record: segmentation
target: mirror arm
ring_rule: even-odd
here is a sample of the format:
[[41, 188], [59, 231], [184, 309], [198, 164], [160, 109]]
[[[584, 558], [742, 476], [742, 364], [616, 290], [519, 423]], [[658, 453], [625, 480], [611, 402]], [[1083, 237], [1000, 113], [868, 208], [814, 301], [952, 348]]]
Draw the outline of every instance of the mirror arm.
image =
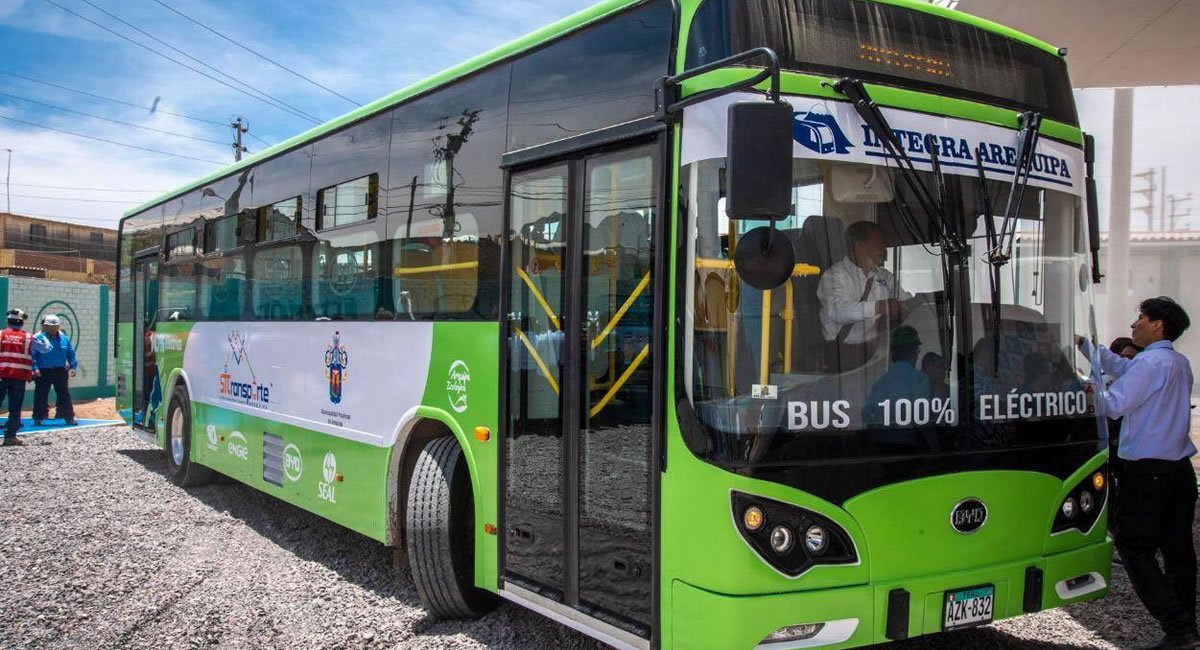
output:
[[1099, 218], [1098, 195], [1095, 178], [1095, 137], [1085, 133], [1084, 138], [1086, 208], [1089, 239], [1089, 245], [1092, 261], [1092, 278], [1093, 284], [1100, 284], [1105, 276], [1100, 269], [1100, 261], [1101, 237], [1099, 225]]
[[[768, 98], [775, 103], [781, 103], [780, 79], [781, 69], [778, 56], [772, 49], [765, 47], [759, 47], [671, 76], [662, 77], [655, 82], [655, 118], [668, 124], [673, 122], [677, 113], [684, 108], [744, 89], [753, 87], [769, 78], [771, 82]], [[682, 82], [713, 71], [735, 65], [758, 57], [766, 57], [769, 61], [765, 68], [749, 78], [725, 87], [701, 92], [683, 99], [678, 98]]]

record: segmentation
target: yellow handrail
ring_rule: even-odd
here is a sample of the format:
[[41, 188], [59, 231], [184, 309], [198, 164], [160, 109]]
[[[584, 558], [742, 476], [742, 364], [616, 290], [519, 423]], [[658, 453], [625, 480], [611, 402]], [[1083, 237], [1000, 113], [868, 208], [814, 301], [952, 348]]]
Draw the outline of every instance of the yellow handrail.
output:
[[792, 355], [793, 333], [791, 322], [794, 320], [794, 291], [792, 283], [789, 282], [785, 284], [785, 308], [781, 315], [784, 322], [784, 362], [785, 364], [784, 373], [791, 373], [792, 367]]
[[594, 417], [604, 409], [628, 380], [637, 367], [645, 360], [649, 353], [649, 344], [646, 344], [635, 358], [604, 396], [589, 412], [589, 417]]
[[762, 291], [761, 297], [762, 301], [760, 311], [761, 328], [760, 371], [760, 384], [767, 384], [769, 377], [770, 329], [770, 320], [769, 313], [772, 297], [772, 292], [769, 288]]
[[[696, 258], [695, 264], [698, 269], [733, 270], [735, 265], [732, 260], [726, 260], [714, 258]], [[803, 263], [797, 263], [793, 268], [792, 277], [805, 277], [817, 275], [821, 274], [821, 269], [814, 265]]]
[[535, 299], [543, 309], [556, 329], [561, 330], [561, 326], [558, 318], [530, 277], [522, 268], [518, 267], [514, 270], [530, 290]]
[[602, 342], [612, 331], [632, 306], [635, 301], [648, 286], [650, 282], [650, 273], [647, 272], [631, 294], [617, 311], [609, 322], [593, 340], [591, 346], [595, 350]]
[[560, 393], [559, 385], [551, 374], [549, 369], [525, 334], [520, 328], [514, 327], [515, 332], [530, 354], [557, 396]]
[[464, 262], [436, 265], [416, 267], [395, 267], [393, 270], [393, 277], [399, 277], [406, 275], [414, 275], [439, 272], [440, 271], [460, 270], [478, 268], [480, 262], [476, 261]]

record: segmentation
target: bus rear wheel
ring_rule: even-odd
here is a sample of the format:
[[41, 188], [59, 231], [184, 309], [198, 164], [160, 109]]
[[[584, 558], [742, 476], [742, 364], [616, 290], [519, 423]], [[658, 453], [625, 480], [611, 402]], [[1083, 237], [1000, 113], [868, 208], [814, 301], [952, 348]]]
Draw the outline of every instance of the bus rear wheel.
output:
[[191, 461], [191, 445], [192, 447], [190, 400], [187, 390], [182, 386], [177, 386], [172, 393], [168, 408], [166, 426], [166, 455], [169, 473], [172, 482], [181, 487], [188, 487], [206, 484], [213, 479], [213, 471]]
[[475, 534], [473, 496], [468, 468], [463, 454], [456, 440], [449, 435], [430, 440], [420, 452], [411, 479], [407, 502], [406, 523], [409, 563], [418, 594], [429, 612], [439, 618], [477, 618], [496, 606], [496, 596], [474, 586]]

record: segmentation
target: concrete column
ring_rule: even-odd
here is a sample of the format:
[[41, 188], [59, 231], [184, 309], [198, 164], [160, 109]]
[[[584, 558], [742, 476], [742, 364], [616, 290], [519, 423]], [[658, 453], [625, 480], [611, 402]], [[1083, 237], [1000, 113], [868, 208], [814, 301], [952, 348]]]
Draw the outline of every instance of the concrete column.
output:
[[1119, 88], [1114, 90], [1110, 199], [1108, 219], [1108, 265], [1106, 281], [1108, 298], [1105, 321], [1107, 331], [1101, 331], [1101, 338], [1107, 340], [1117, 336], [1126, 335], [1133, 318], [1134, 301], [1130, 296], [1130, 219], [1133, 127], [1133, 88]]

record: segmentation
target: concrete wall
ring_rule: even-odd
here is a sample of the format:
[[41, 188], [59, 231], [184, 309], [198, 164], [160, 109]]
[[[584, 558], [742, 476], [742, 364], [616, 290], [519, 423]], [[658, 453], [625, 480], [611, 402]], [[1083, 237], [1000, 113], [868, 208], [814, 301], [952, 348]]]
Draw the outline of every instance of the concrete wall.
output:
[[[71, 381], [71, 392], [74, 400], [114, 396], [115, 374], [112, 359], [112, 338], [115, 325], [111, 291], [108, 286], [18, 277], [0, 277], [0, 314], [13, 307], [25, 310], [31, 319], [25, 324], [28, 331], [35, 332], [41, 330], [38, 325], [42, 316], [53, 313], [59, 316], [63, 332], [67, 333], [76, 349], [79, 368], [77, 376]], [[26, 405], [32, 405], [32, 391], [27, 392]]]
[[[1143, 299], [1163, 295], [1171, 296], [1184, 307], [1194, 324], [1175, 344], [1175, 348], [1191, 360], [1194, 372], [1200, 372], [1200, 293], [1195, 284], [1200, 275], [1200, 237], [1197, 241], [1175, 242], [1133, 242], [1129, 254], [1126, 304], [1136, 305]], [[1128, 336], [1130, 331], [1128, 324], [1136, 320], [1136, 310], [1132, 309], [1126, 314], [1125, 323], [1121, 328], [1107, 327], [1103, 315], [1107, 312], [1111, 289], [1107, 281], [1096, 287], [1096, 311], [1101, 342], [1107, 343], [1117, 336]], [[1101, 270], [1108, 271], [1106, 250], [1102, 249]], [[1200, 383], [1193, 386], [1193, 395], [1200, 395]]]

